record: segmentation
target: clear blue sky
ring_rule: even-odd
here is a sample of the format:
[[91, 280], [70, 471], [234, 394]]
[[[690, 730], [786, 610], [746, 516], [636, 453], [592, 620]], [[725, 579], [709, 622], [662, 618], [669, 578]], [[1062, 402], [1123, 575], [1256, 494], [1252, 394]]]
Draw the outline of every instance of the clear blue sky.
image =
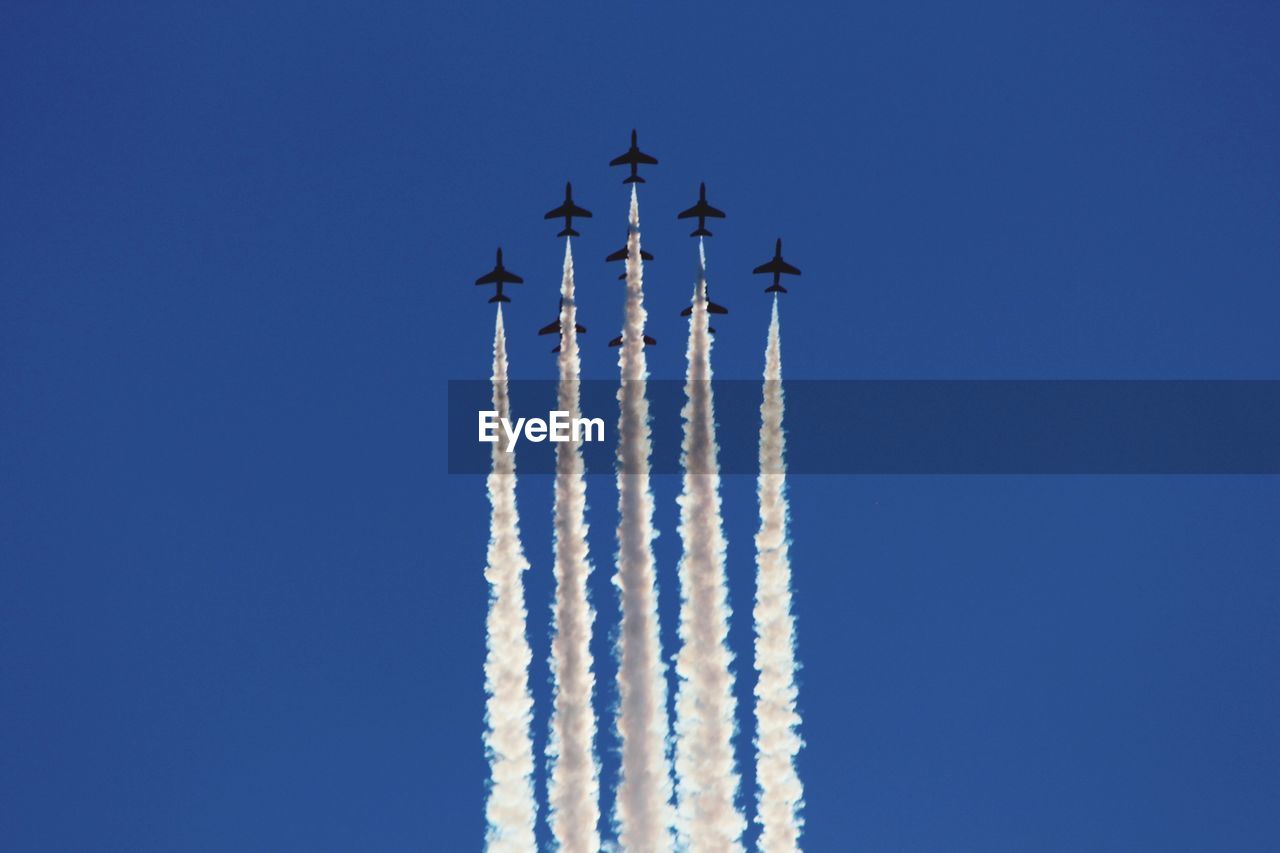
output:
[[[493, 315], [472, 284], [500, 241], [525, 282], [509, 312], [514, 375], [549, 378], [554, 365], [533, 330], [553, 317], [562, 247], [541, 217], [572, 178], [577, 200], [597, 214], [581, 228], [578, 285], [590, 377], [610, 377], [622, 294], [603, 256], [623, 239], [626, 190], [606, 164], [638, 126], [643, 147], [660, 158], [642, 197], [654, 375], [679, 377], [695, 249], [673, 214], [693, 201], [699, 179], [729, 216], [708, 248], [712, 293], [733, 312], [719, 321], [714, 365], [721, 376], [759, 375], [768, 305], [749, 272], [780, 234], [804, 274], [783, 306], [784, 365], [793, 378], [1275, 378], [1280, 358], [1280, 11], [1270, 4], [1205, 2], [688, 4], [574, 2], [551, 4], [7, 3], [0, 12], [0, 725], [0, 846], [7, 851], [404, 851], [477, 849], [483, 832], [482, 676], [486, 505], [481, 478], [446, 475], [440, 416], [447, 379], [485, 376]], [[1264, 851], [1280, 849], [1280, 538], [1280, 484], [1264, 477], [804, 477], [792, 486], [810, 849], [873, 851]], [[546, 744], [550, 482], [522, 482], [539, 748]], [[606, 782], [617, 767], [611, 731], [614, 489], [599, 477], [590, 483]], [[753, 481], [739, 476], [725, 483], [732, 605], [745, 618], [752, 588]], [[657, 483], [665, 649], [674, 651], [676, 480]], [[750, 623], [732, 624], [739, 674], [749, 674]], [[752, 801], [748, 718], [743, 715], [744, 802]]]

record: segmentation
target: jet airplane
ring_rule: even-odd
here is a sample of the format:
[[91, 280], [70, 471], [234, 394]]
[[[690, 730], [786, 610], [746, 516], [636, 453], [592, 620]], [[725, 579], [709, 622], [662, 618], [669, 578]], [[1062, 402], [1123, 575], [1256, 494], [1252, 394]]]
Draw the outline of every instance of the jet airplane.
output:
[[[607, 256], [605, 260], [608, 262], [625, 261], [628, 254], [628, 246], [624, 243], [623, 247]], [[649, 261], [653, 261], [653, 255], [641, 248], [640, 253], [642, 260]], [[626, 275], [625, 271], [618, 276], [619, 280], [625, 280]]]
[[610, 166], [630, 165], [630, 176], [624, 179], [624, 183], [644, 183], [644, 179], [638, 175], [638, 164], [653, 165], [659, 164], [657, 159], [640, 151], [637, 144], [637, 132], [633, 129], [631, 133], [631, 145], [628, 151], [610, 161]]
[[556, 236], [560, 237], [571, 236], [580, 236], [579, 232], [572, 228], [572, 221], [574, 217], [585, 218], [592, 218], [591, 213], [575, 204], [572, 198], [572, 192], [571, 183], [566, 183], [565, 192], [565, 200], [560, 206], [546, 213], [543, 219], [550, 219], [565, 218], [565, 227]]
[[[623, 341], [622, 334], [609, 341], [608, 346], [612, 348], [621, 346]], [[643, 343], [647, 346], [651, 346], [656, 345], [656, 340], [646, 334], [643, 337]]]
[[[709, 295], [709, 286], [704, 285], [707, 301], [707, 309], [709, 314], [728, 314], [728, 309], [711, 301]], [[692, 304], [683, 309], [680, 316], [684, 317], [688, 317], [692, 314], [693, 308]], [[708, 331], [713, 334], [717, 331], [709, 325]]]
[[480, 277], [475, 281], [475, 285], [485, 285], [492, 284], [496, 285], [496, 294], [487, 301], [491, 303], [511, 302], [511, 298], [503, 294], [504, 284], [523, 284], [522, 278], [504, 267], [502, 250], [499, 246], [496, 253], [496, 265], [492, 271]]
[[798, 276], [802, 274], [799, 269], [784, 261], [782, 257], [782, 242], [780, 238], [775, 243], [775, 255], [771, 260], [753, 269], [753, 274], [773, 274], [773, 284], [765, 289], [765, 293], [786, 293], [787, 289], [780, 284], [780, 277], [784, 274]]
[[[561, 334], [563, 327], [563, 298], [560, 298], [559, 307], [556, 320], [539, 330], [537, 335]], [[583, 334], [587, 332], [586, 327], [575, 323], [575, 330], [577, 334]], [[557, 344], [555, 348], [550, 351], [553, 353], [558, 353], [561, 345]]]
[[[707, 309], [709, 314], [728, 314], [728, 309], [711, 301], [709, 295], [709, 287], [704, 285], [707, 301]], [[680, 316], [687, 317], [691, 315], [693, 308], [691, 305], [683, 309]]]
[[678, 219], [698, 218], [698, 228], [693, 231], [690, 236], [713, 236], [711, 231], [705, 228], [705, 218], [725, 218], [725, 213], [709, 205], [706, 199], [705, 183], [701, 183], [698, 202], [690, 208], [678, 214]]

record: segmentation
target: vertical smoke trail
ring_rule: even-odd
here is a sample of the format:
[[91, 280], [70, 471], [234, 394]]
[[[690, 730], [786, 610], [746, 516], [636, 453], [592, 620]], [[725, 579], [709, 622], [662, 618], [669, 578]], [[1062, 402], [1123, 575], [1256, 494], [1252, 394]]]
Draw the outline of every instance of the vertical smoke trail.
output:
[[681, 648], [677, 658], [679, 685], [676, 704], [676, 767], [680, 842], [693, 852], [740, 850], [745, 821], [735, 803], [738, 781], [732, 745], [735, 728], [735, 702], [732, 691], [731, 654], [726, 643], [730, 611], [727, 599], [717, 453], [712, 392], [704, 252], [700, 241], [700, 259], [688, 345], [687, 402], [682, 413], [685, 422], [682, 461], [685, 469], [680, 503], [683, 555], [679, 569], [681, 589]]
[[[555, 688], [548, 753], [551, 760], [549, 799], [551, 829], [561, 849], [567, 853], [597, 853], [602, 845], [599, 833], [599, 772], [594, 752], [596, 723], [591, 702], [594, 683], [590, 645], [594, 615], [587, 594], [587, 579], [591, 570], [587, 541], [586, 484], [580, 443], [557, 443], [554, 509], [556, 590], [553, 611], [554, 631], [551, 650], [551, 667]], [[558, 408], [576, 420], [580, 415], [580, 359], [576, 329], [576, 305], [571, 248], [566, 239], [563, 279], [559, 367]]]
[[672, 850], [671, 780], [667, 754], [668, 729], [665, 679], [660, 646], [653, 551], [653, 499], [650, 487], [650, 441], [649, 408], [645, 385], [647, 371], [643, 339], [646, 314], [643, 304], [642, 271], [637, 193], [633, 185], [630, 204], [626, 282], [626, 309], [619, 364], [621, 373], [619, 435], [619, 513], [617, 570], [614, 581], [620, 592], [622, 616], [619, 637], [619, 703], [617, 724], [622, 746], [621, 774], [617, 792], [615, 815], [621, 849], [641, 853]]
[[[487, 849], [499, 853], [522, 853], [535, 850], [534, 830], [536, 807], [532, 784], [533, 758], [530, 728], [532, 701], [527, 682], [531, 653], [525, 632], [526, 618], [522, 573], [529, 567], [521, 546], [515, 488], [516, 483], [514, 453], [507, 450], [505, 434], [500, 430], [500, 441], [494, 444], [488, 490], [491, 507], [491, 529], [485, 574], [490, 586], [485, 669], [486, 729], [484, 740], [490, 763], [490, 787], [486, 805]], [[496, 319], [493, 370], [493, 405], [500, 418], [510, 418], [505, 333], [500, 305]]]
[[775, 296], [768, 335], [760, 432], [758, 494], [760, 505], [760, 527], [757, 536], [757, 587], [755, 608], [755, 667], [759, 674], [755, 694], [758, 807], [757, 821], [763, 828], [757, 845], [762, 853], [796, 852], [803, 821], [799, 814], [804, 792], [793, 761], [803, 743], [797, 731], [801, 719], [796, 709], [795, 658], [795, 629], [791, 606], [792, 599], [788, 536], [788, 503], [785, 493], [785, 439], [783, 427], [784, 397], [782, 388], [778, 304]]

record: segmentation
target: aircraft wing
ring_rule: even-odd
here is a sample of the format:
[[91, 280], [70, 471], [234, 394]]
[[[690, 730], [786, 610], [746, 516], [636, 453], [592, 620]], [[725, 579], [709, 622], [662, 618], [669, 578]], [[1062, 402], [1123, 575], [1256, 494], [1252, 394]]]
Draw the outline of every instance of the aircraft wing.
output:
[[725, 213], [717, 209], [702, 201], [700, 201], [692, 207], [678, 214], [678, 218], [706, 217], [717, 218], [725, 218]]
[[567, 215], [580, 215], [574, 212], [569, 204], [566, 203], [548, 212], [544, 215], [544, 219], [553, 219], [565, 217]]
[[537, 334], [542, 335], [552, 334], [560, 332], [561, 326], [560, 321], [557, 320], [540, 329]]
[[[622, 336], [620, 335], [612, 339], [608, 344], [609, 347], [618, 347], [622, 345], [623, 341]], [[643, 335], [643, 341], [646, 346], [651, 346], [656, 345], [656, 340], [648, 335]]]
[[[716, 303], [708, 301], [707, 308], [709, 314], [725, 314], [729, 313], [727, 308]], [[682, 309], [680, 316], [685, 317], [691, 316], [693, 309], [692, 305]]]
[[519, 276], [506, 270], [495, 270], [475, 280], [475, 285], [483, 285], [500, 283], [523, 284], [523, 279]]
[[655, 165], [659, 163], [657, 159], [636, 149], [632, 149], [610, 161], [610, 166], [637, 164]]
[[574, 217], [583, 218], [591, 218], [592, 216], [591, 212], [574, 204], [575, 205], [565, 205], [568, 209], [568, 213]]
[[[611, 262], [622, 261], [626, 259], [628, 253], [627, 246], [625, 246], [606, 257], [606, 262]], [[640, 254], [641, 259], [648, 261], [654, 259], [652, 254], [645, 250], [641, 249]]]
[[757, 267], [752, 272], [756, 274], [767, 273], [776, 273], [794, 275], [801, 275], [801, 271], [797, 268], [779, 258], [774, 258], [768, 262]]

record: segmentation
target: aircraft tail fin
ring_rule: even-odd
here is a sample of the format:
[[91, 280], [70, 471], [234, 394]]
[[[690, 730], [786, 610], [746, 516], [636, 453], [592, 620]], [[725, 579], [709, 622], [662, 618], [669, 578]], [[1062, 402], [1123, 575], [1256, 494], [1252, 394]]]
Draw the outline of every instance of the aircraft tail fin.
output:
[[565, 237], [567, 236], [574, 237], [581, 236], [579, 232], [571, 227], [566, 227], [559, 232], [556, 236], [561, 237]]
[[779, 283], [776, 283], [769, 287], [763, 292], [770, 293], [785, 293], [789, 291]]
[[507, 303], [511, 302], [511, 298], [503, 294], [498, 294], [488, 300], [489, 303]]
[[692, 232], [690, 236], [698, 237], [699, 236], [704, 236], [708, 237], [713, 236], [712, 232], [704, 226], [701, 226]]
[[639, 183], [646, 183], [645, 179], [637, 174], [636, 175], [632, 175], [624, 179], [624, 184]]

